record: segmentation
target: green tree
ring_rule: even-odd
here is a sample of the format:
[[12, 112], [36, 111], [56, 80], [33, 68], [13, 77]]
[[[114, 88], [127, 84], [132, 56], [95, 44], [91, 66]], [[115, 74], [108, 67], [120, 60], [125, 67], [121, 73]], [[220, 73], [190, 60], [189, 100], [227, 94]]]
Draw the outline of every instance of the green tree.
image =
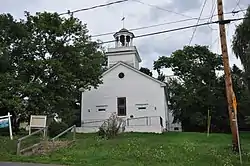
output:
[[234, 65], [232, 68], [232, 77], [234, 90], [237, 100], [238, 106], [238, 110], [239, 126], [241, 129], [242, 130], [249, 130], [250, 128], [250, 121], [248, 120], [250, 116], [249, 108], [250, 106], [250, 96], [247, 90], [248, 88], [246, 84], [244, 79], [245, 73], [236, 66]]
[[152, 77], [152, 71], [151, 73], [150, 69], [142, 67], [141, 66], [140, 71]]
[[8, 65], [1, 70], [0, 95], [0, 109], [11, 110], [15, 106], [17, 111], [28, 114], [50, 114], [55, 112], [66, 119], [72, 115], [72, 112], [79, 97], [79, 88], [89, 89], [92, 86], [96, 88], [101, 82], [101, 75], [103, 71], [102, 65], [105, 59], [103, 55], [102, 50], [97, 42], [92, 42], [90, 38], [87, 34], [87, 30], [86, 25], [81, 23], [79, 19], [72, 17], [67, 18], [61, 17], [56, 13], [36, 13], [36, 15], [31, 15], [26, 11], [24, 20], [17, 21], [9, 14], [0, 15], [0, 33], [1, 38], [0, 43], [0, 60]]
[[[233, 65], [233, 67], [231, 69], [231, 73], [233, 86], [237, 101], [237, 107], [239, 128], [241, 131], [244, 130], [249, 130], [250, 128], [250, 126], [246, 124], [247, 120], [247, 117], [250, 116], [249, 108], [250, 106], [250, 96], [247, 90], [248, 90], [247, 84], [246, 83], [244, 79], [245, 73], [235, 65]], [[219, 78], [219, 82], [221, 86], [221, 87], [225, 87], [225, 80], [224, 75], [220, 77]], [[222, 93], [224, 93], [225, 95], [225, 100], [226, 98], [225, 89], [224, 91], [224, 88]]]
[[[154, 69], [158, 70], [158, 71], [162, 68], [171, 68], [174, 73], [174, 75], [178, 77], [178, 79], [171, 79], [168, 82], [168, 88], [170, 99], [170, 104], [169, 108], [173, 111], [174, 117], [174, 122], [180, 121], [183, 125], [183, 129], [186, 131], [206, 131], [207, 114], [208, 108], [212, 114], [213, 130], [221, 131], [222, 130], [228, 130], [228, 120], [224, 121], [228, 115], [227, 116], [225, 97], [223, 92], [224, 88], [220, 85], [216, 75], [216, 70], [222, 70], [222, 61], [221, 56], [213, 53], [209, 51], [207, 47], [197, 45], [193, 47], [189, 46], [185, 46], [182, 50], [178, 50], [172, 53], [171, 57], [161, 57], [156, 61], [154, 63]], [[221, 101], [220, 104], [217, 104], [218, 100]]]
[[239, 24], [236, 28], [235, 35], [234, 33], [232, 45], [233, 49], [233, 50], [237, 58], [241, 58], [240, 59], [245, 70], [245, 81], [247, 81], [249, 93], [250, 91], [250, 18], [250, 6], [249, 6], [245, 15], [246, 18], [248, 18], [248, 19], [244, 19], [242, 23]]
[[[224, 75], [216, 76], [216, 71], [222, 71], [222, 57], [209, 51], [207, 47], [203, 46], [185, 46], [182, 50], [178, 50], [172, 53], [171, 57], [161, 57], [156, 61], [154, 63], [154, 67], [159, 73], [161, 68], [171, 68], [177, 77], [167, 80], [170, 104], [169, 107], [173, 112], [174, 118], [174, 122], [181, 122], [184, 131], [206, 131], [207, 123], [207, 114], [209, 109], [212, 117], [211, 122], [211, 128], [213, 132], [229, 132], [230, 130], [228, 115]], [[245, 119], [250, 115], [248, 109], [250, 106], [250, 97], [246, 90], [247, 87], [244, 81], [244, 72], [234, 65], [231, 70], [233, 85], [238, 104], [238, 114], [240, 130], [249, 130], [250, 126], [245, 123]]]
[[16, 117], [18, 113], [23, 112], [23, 105], [21, 97], [20, 99], [21, 80], [18, 79], [16, 70], [17, 64], [17, 57], [19, 56], [18, 51], [18, 46], [21, 42], [20, 40], [24, 35], [24, 26], [20, 22], [16, 22], [13, 17], [9, 14], [0, 15], [0, 115], [6, 115], [9, 111], [12, 115], [12, 123], [14, 127], [14, 133], [17, 129]]
[[158, 69], [157, 70], [158, 75], [157, 79], [160, 81], [165, 82], [166, 77], [164, 73]]

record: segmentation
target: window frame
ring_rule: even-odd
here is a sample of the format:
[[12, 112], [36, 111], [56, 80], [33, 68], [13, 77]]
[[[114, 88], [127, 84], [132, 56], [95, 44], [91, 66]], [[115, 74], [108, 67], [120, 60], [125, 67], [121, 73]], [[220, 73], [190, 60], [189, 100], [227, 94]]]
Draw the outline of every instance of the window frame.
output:
[[[127, 109], [126, 105], [127, 101], [126, 97], [117, 97], [117, 115], [120, 116], [126, 116], [127, 114]], [[120, 104], [120, 102], [118, 101], [123, 100], [124, 104]], [[122, 115], [120, 109], [124, 109], [124, 111], [122, 112], [124, 112]]]

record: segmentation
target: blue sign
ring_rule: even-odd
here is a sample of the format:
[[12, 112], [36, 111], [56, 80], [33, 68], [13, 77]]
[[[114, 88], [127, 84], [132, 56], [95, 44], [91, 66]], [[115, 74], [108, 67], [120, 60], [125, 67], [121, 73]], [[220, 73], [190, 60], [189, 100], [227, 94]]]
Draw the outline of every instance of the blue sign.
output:
[[0, 128], [5, 128], [9, 126], [9, 119], [7, 118], [5, 119], [0, 119]]

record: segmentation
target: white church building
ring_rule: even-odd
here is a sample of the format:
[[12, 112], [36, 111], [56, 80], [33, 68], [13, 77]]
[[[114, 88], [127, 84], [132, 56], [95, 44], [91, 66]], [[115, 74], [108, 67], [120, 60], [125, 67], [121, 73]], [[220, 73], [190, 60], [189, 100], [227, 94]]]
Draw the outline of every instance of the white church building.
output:
[[90, 132], [97, 132], [99, 128], [103, 123], [114, 112], [125, 120], [125, 132], [148, 132], [161, 133], [164, 131], [181, 131], [181, 124], [172, 124], [173, 118], [172, 114], [167, 105], [167, 94], [166, 84], [140, 71], [139, 70], [139, 63], [142, 61], [137, 49], [133, 44], [134, 34], [123, 28], [118, 32], [114, 34], [115, 42], [115, 48], [109, 48], [106, 54], [108, 61], [108, 69], [102, 75], [103, 84], [99, 85], [97, 89], [92, 88], [92, 90], [82, 91], [81, 100], [81, 127], [77, 128], [77, 132], [89, 133]]

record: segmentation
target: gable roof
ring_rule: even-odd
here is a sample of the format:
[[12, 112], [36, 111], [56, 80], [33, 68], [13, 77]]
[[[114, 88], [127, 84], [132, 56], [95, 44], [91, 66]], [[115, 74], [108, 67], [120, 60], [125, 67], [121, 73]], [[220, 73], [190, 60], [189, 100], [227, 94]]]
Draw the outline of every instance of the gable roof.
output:
[[102, 76], [106, 75], [108, 73], [117, 67], [121, 65], [126, 67], [138, 73], [139, 74], [140, 74], [145, 77], [154, 81], [158, 83], [162, 86], [165, 87], [166, 85], [165, 83], [160, 81], [155, 78], [148, 75], [135, 68], [130, 65], [127, 64], [127, 63], [120, 61], [118, 62], [103, 73]]

